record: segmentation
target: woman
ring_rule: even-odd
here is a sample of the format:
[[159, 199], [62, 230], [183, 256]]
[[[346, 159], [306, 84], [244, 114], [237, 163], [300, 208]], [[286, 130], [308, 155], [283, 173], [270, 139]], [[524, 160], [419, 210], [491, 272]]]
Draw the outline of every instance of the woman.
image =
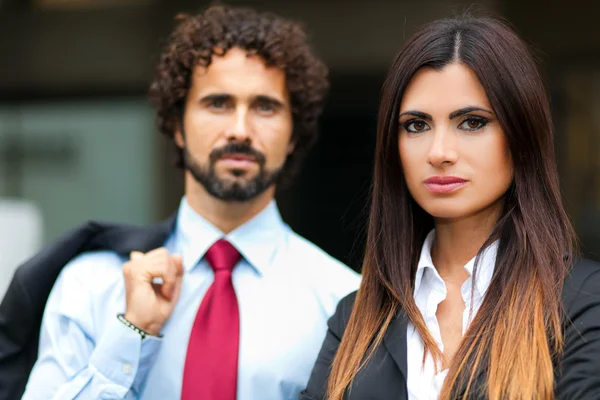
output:
[[342, 300], [330, 321], [327, 336], [302, 399], [529, 399], [600, 399], [600, 267], [594, 262], [574, 258], [575, 236], [560, 198], [549, 105], [539, 73], [524, 43], [507, 27], [494, 19], [462, 18], [433, 22], [410, 39], [396, 59], [385, 82], [379, 117], [373, 190], [362, 284], [357, 293]]

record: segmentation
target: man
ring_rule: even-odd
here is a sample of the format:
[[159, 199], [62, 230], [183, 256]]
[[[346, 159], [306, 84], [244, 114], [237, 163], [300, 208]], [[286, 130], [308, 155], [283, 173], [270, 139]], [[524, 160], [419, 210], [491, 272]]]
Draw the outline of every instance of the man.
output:
[[185, 168], [185, 192], [171, 232], [163, 246], [145, 253], [132, 248], [129, 260], [112, 251], [87, 252], [70, 261], [62, 271], [48, 299], [43, 319], [38, 359], [29, 378], [24, 399], [193, 399], [242, 400], [293, 399], [306, 384], [326, 330], [326, 321], [333, 312], [338, 300], [358, 287], [359, 276], [292, 231], [280, 218], [274, 199], [276, 185], [289, 179], [308, 147], [314, 142], [317, 122], [327, 89], [326, 67], [313, 55], [300, 26], [276, 16], [243, 9], [214, 6], [197, 16], [183, 18], [162, 54], [150, 94], [157, 111], [160, 131], [173, 139], [178, 151], [180, 165]]

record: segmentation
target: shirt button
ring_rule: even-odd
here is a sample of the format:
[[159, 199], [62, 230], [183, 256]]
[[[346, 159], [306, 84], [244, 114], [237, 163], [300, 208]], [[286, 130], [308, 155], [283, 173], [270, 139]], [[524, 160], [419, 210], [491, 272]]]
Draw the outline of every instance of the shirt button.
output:
[[123, 373], [128, 374], [130, 374], [132, 370], [132, 365], [128, 363], [126, 363], [122, 365], [122, 369]]

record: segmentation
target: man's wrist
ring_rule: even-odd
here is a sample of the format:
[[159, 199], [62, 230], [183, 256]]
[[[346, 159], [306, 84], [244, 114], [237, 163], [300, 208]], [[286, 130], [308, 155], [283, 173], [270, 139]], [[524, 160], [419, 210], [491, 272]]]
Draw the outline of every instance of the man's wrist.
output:
[[163, 337], [158, 332], [158, 330], [155, 334], [154, 330], [148, 329], [143, 329], [131, 321], [122, 313], [117, 315], [118, 320], [140, 335], [143, 340], [147, 337]]
[[[140, 335], [117, 318], [109, 318], [105, 329], [99, 336], [89, 362], [90, 366], [110, 382], [111, 388], [113, 383], [128, 390], [134, 389], [139, 394], [140, 384], [148, 375], [150, 369], [155, 362], [163, 340], [151, 335], [142, 340]], [[112, 398], [128, 398], [129, 396], [115, 394]]]

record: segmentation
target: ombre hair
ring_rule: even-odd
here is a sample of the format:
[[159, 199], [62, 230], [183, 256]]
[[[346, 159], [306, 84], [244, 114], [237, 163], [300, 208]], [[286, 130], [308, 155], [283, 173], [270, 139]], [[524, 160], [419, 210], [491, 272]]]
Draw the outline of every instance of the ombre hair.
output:
[[[524, 42], [502, 22], [489, 18], [463, 17], [436, 21], [423, 27], [408, 41], [395, 60], [384, 83], [379, 114], [374, 174], [367, 242], [363, 268], [363, 278], [348, 325], [334, 360], [328, 384], [328, 400], [341, 400], [357, 374], [381, 343], [384, 333], [395, 316], [400, 312], [414, 324], [424, 342], [425, 354], [429, 353], [438, 361], [444, 357], [428, 330], [413, 297], [417, 264], [425, 237], [434, 225], [433, 217], [427, 213], [412, 199], [406, 184], [398, 153], [399, 111], [404, 92], [415, 73], [424, 67], [439, 70], [453, 63], [459, 63], [471, 69], [479, 78], [507, 139], [514, 167], [514, 179], [504, 198], [504, 209], [482, 249], [499, 238], [499, 246], [493, 277], [482, 304], [449, 365], [449, 370], [440, 399], [462, 398], [467, 399], [483, 395], [491, 400], [508, 399], [554, 399], [554, 368], [563, 348], [561, 296], [562, 285], [571, 265], [565, 255], [574, 253], [575, 235], [561, 200], [553, 141], [553, 131], [548, 98], [541, 78], [534, 61]], [[476, 385], [478, 376], [486, 378], [483, 387]]]

